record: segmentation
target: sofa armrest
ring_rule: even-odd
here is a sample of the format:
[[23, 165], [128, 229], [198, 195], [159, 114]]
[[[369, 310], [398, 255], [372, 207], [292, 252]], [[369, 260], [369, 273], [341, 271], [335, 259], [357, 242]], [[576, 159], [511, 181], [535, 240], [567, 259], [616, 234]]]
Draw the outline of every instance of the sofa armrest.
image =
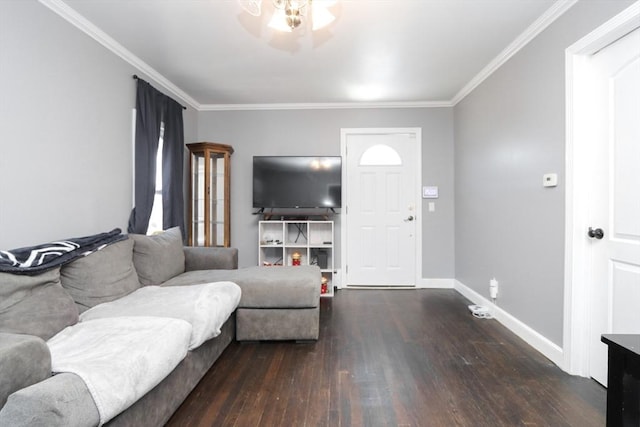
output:
[[5, 333], [0, 332], [0, 408], [4, 405], [9, 395], [16, 391], [37, 383], [51, 376], [51, 357], [49, 349], [45, 342], [40, 338], [32, 335]]
[[230, 270], [238, 268], [238, 248], [206, 247], [194, 247], [184, 246], [185, 262], [185, 271], [204, 270], [217, 269]]
[[10, 395], [5, 405], [0, 411], [0, 426], [25, 427], [57, 427], [80, 426], [97, 426], [100, 421], [99, 412], [84, 381], [77, 374], [67, 373], [60, 373], [45, 380], [20, 390]]

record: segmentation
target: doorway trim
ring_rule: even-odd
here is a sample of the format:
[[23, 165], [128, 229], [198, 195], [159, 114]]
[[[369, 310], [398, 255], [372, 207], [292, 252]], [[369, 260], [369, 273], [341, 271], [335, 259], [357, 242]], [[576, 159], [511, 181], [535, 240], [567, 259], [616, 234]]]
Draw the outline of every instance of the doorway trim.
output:
[[566, 185], [565, 208], [565, 276], [563, 342], [563, 369], [571, 374], [589, 377], [589, 333], [590, 325], [589, 314], [591, 282], [588, 273], [589, 260], [591, 254], [586, 236], [589, 220], [589, 155], [597, 141], [588, 137], [589, 114], [588, 103], [583, 101], [589, 92], [586, 76], [589, 72], [588, 56], [593, 54], [640, 26], [640, 2], [632, 5], [565, 50], [566, 112], [566, 136], [565, 157]]
[[[416, 127], [414, 128], [341, 128], [341, 156], [346, 159], [346, 145], [348, 137], [352, 135], [374, 135], [407, 134], [412, 135], [416, 141], [416, 171], [414, 185], [414, 194], [416, 195], [415, 212], [416, 219], [415, 258], [415, 268], [414, 275], [416, 288], [424, 287], [422, 276], [422, 203], [421, 195], [422, 177], [422, 139], [421, 128]], [[347, 253], [349, 249], [347, 246], [347, 238], [348, 220], [346, 214], [341, 222], [341, 240], [343, 247], [341, 251], [341, 268], [345, 268], [347, 264]], [[346, 202], [347, 198], [348, 186], [343, 184], [342, 191], [342, 200]], [[344, 281], [346, 274], [342, 270], [339, 282], [340, 288], [345, 288]], [[346, 183], [347, 172], [345, 167], [342, 168], [342, 182]], [[343, 212], [346, 212], [346, 206], [343, 206]]]

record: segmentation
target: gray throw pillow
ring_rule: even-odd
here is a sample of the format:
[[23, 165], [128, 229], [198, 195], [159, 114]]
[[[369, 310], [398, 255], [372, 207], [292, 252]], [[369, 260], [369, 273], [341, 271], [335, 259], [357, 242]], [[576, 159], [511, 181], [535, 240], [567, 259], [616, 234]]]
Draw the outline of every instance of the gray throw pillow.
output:
[[72, 299], [60, 284], [60, 268], [55, 268], [35, 276], [0, 273], [0, 332], [34, 335], [47, 340], [69, 325], [77, 324], [78, 318], [78, 310]]
[[112, 301], [133, 292], [140, 287], [137, 274], [133, 264], [133, 240], [127, 239], [109, 245], [100, 250], [78, 259], [62, 267], [61, 272], [61, 279], [62, 285], [70, 294], [81, 312], [101, 303]]
[[145, 286], [150, 285], [158, 285], [184, 272], [185, 270], [185, 258], [183, 246], [182, 232], [179, 227], [175, 227], [158, 234], [149, 236], [133, 234], [128, 235], [135, 241], [133, 259], [135, 267], [138, 273], [140, 283]]

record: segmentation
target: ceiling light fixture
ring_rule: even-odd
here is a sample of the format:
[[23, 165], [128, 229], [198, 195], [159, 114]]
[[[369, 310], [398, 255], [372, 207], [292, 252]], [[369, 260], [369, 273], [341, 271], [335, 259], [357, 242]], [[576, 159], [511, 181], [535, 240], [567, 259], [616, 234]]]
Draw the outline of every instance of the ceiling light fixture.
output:
[[[271, 0], [274, 10], [268, 26], [273, 29], [285, 32], [291, 32], [300, 26], [304, 18], [310, 16], [312, 30], [315, 31], [324, 28], [335, 20], [335, 16], [327, 9], [336, 4], [338, 0]], [[262, 13], [262, 0], [238, 0], [245, 11], [255, 16], [260, 16]]]

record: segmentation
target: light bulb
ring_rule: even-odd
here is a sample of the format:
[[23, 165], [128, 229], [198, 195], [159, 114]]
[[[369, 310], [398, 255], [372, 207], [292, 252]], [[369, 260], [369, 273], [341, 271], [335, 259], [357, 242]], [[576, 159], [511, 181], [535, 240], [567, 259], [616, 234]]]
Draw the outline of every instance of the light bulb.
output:
[[268, 25], [269, 27], [278, 31], [286, 32], [290, 32], [292, 31], [291, 27], [287, 23], [287, 18], [285, 10], [276, 8]]

